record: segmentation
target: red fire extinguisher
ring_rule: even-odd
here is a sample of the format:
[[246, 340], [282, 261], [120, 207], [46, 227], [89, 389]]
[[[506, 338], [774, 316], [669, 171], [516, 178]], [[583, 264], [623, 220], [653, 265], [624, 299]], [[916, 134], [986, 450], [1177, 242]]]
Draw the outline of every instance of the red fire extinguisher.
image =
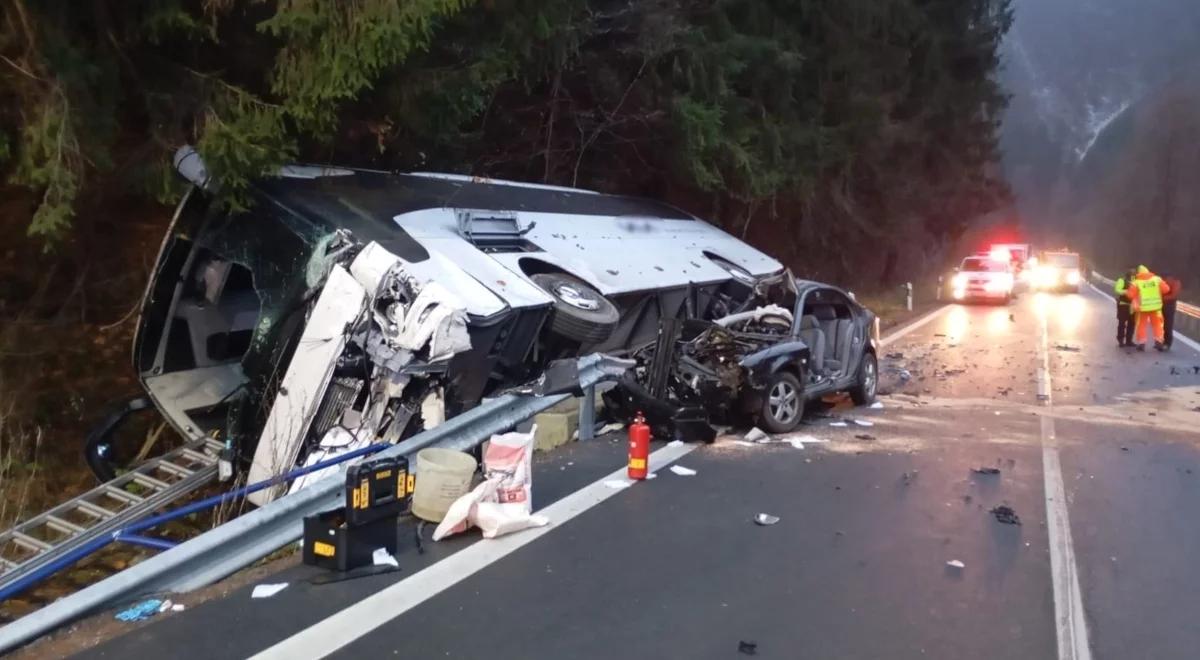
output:
[[641, 480], [646, 478], [648, 471], [648, 465], [649, 445], [651, 436], [650, 429], [641, 411], [636, 414], [633, 422], [629, 428], [629, 451], [628, 478], [636, 480]]

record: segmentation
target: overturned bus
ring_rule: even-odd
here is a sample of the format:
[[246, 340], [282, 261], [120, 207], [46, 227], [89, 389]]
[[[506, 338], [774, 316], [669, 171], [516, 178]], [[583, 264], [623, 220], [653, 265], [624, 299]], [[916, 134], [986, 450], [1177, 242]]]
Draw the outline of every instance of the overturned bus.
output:
[[[251, 186], [249, 210], [232, 211], [213, 201], [209, 176], [197, 152], [185, 147], [175, 156], [176, 168], [194, 185], [177, 208], [145, 294], [134, 345], [134, 367], [150, 401], [186, 440], [216, 437], [226, 445], [226, 464], [256, 480], [285, 471], [312, 454], [381, 439], [392, 443], [475, 405], [484, 397], [536, 378], [551, 360], [594, 352], [624, 355], [655, 342], [662, 318], [716, 318], [738, 310], [756, 281], [786, 274], [779, 262], [688, 213], [655, 201], [557, 187], [430, 173], [398, 173], [291, 165]], [[89, 441], [89, 461], [103, 478], [118, 458], [107, 440], [120, 415], [114, 415]], [[263, 490], [259, 503], [274, 496]]]

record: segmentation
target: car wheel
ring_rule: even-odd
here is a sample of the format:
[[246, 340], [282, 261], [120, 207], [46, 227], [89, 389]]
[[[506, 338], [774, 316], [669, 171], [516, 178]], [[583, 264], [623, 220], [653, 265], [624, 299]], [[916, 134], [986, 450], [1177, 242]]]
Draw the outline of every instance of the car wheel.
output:
[[599, 343], [609, 338], [619, 322], [620, 315], [615, 305], [586, 283], [576, 277], [559, 273], [533, 274], [530, 279], [554, 298], [554, 309], [551, 320], [551, 331], [557, 335], [586, 344]]
[[764, 397], [760, 417], [761, 423], [766, 430], [772, 433], [786, 433], [795, 429], [799, 424], [803, 416], [805, 399], [800, 380], [793, 374], [785, 372], [778, 372], [770, 378]]
[[856, 383], [849, 391], [851, 398], [855, 404], [860, 406], [872, 404], [876, 398], [878, 381], [878, 364], [876, 356], [870, 352], [866, 352], [863, 356], [858, 373]]

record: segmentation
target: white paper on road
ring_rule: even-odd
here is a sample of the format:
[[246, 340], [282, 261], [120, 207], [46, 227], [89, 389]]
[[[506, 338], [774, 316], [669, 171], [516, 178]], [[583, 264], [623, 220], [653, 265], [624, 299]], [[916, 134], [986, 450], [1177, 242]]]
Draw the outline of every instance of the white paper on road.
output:
[[623, 489], [633, 485], [633, 481], [618, 479], [614, 479], [612, 480], [607, 480], [603, 482], [604, 486], [613, 489]]
[[946, 562], [946, 565], [953, 568], [961, 569], [965, 568], [965, 564], [959, 560], [951, 560]]
[[674, 440], [666, 444], [667, 447], [679, 447], [683, 445], [684, 444], [682, 441], [678, 440]]
[[871, 410], [872, 409], [876, 409], [876, 410], [884, 408], [884, 404], [882, 402], [876, 401], [870, 405]]
[[274, 584], [260, 584], [255, 586], [252, 592], [251, 597], [256, 599], [261, 598], [268, 598], [272, 597], [287, 587], [289, 583], [276, 583]]
[[754, 443], [758, 443], [769, 442], [770, 439], [767, 433], [756, 427], [750, 430], [745, 436], [745, 440]]
[[672, 473], [681, 476], [694, 476], [698, 472], [692, 469], [677, 465], [673, 465], [669, 468]]
[[840, 421], [835, 421], [837, 422], [831, 422], [828, 426], [835, 427], [846, 427], [848, 423]]
[[651, 472], [646, 475], [647, 480], [656, 478], [658, 474]]
[[398, 568], [399, 566], [395, 557], [386, 550], [388, 549], [382, 547], [375, 550], [372, 555], [373, 565], [378, 566], [383, 565], [387, 565]]
[[825, 443], [829, 442], [828, 440], [815, 437], [811, 435], [800, 435], [798, 436], [791, 436], [784, 438], [784, 441], [790, 444], [797, 449], [804, 449], [805, 444]]
[[874, 426], [874, 423], [866, 420], [855, 419], [854, 421], [857, 425], [865, 427], [870, 427]]

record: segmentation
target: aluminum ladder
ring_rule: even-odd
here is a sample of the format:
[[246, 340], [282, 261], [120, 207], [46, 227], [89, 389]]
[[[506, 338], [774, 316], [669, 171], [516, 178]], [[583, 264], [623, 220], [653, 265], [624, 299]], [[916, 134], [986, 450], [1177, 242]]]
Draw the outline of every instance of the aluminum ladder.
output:
[[193, 492], [214, 480], [217, 475], [217, 456], [223, 446], [215, 440], [208, 439], [180, 447], [161, 456], [144, 462], [137, 467], [85, 493], [0, 533], [0, 589], [37, 569], [98, 538], [115, 533], [135, 521]]

